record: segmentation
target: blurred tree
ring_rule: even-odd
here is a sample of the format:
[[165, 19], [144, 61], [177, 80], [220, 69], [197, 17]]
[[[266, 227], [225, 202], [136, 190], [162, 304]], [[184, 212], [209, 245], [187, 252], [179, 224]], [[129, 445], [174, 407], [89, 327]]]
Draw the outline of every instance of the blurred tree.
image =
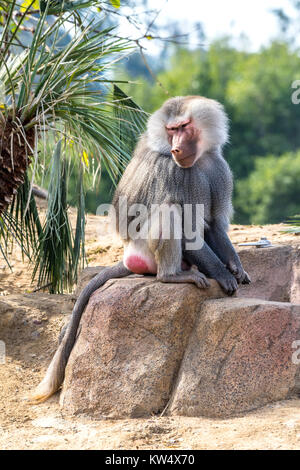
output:
[[234, 75], [228, 84], [225, 102], [229, 104], [228, 108], [232, 124], [231, 128], [232, 144], [227, 155], [236, 177], [244, 177], [253, 169], [255, 156], [262, 156], [268, 154], [281, 155], [285, 152], [300, 149], [300, 135], [299, 131], [300, 113], [300, 107], [293, 104], [291, 100], [291, 83], [300, 76], [300, 64], [298, 51], [290, 50], [287, 44], [274, 42], [270, 47], [262, 49], [261, 53], [251, 54], [235, 66]]
[[[208, 49], [191, 50], [181, 47], [175, 49], [168, 67], [157, 75], [162, 87], [151, 81], [139, 77], [140, 87], [128, 84], [126, 90], [146, 111], [151, 112], [159, 107], [166, 98], [177, 95], [196, 94], [216, 99], [223, 103], [230, 117], [231, 137], [230, 143], [225, 149], [225, 154], [237, 181], [246, 179], [255, 168], [256, 158], [272, 154], [276, 159], [287, 152], [294, 152], [300, 148], [300, 106], [294, 105], [291, 100], [292, 90], [291, 83], [300, 77], [300, 67], [299, 50], [295, 48], [287, 41], [275, 41], [258, 52], [250, 52], [239, 50], [232, 46], [232, 40], [228, 37], [212, 42]], [[253, 219], [244, 200], [246, 211], [242, 210], [240, 198], [239, 208], [236, 212], [235, 221], [246, 223]], [[269, 222], [267, 208], [260, 221]], [[251, 212], [256, 209], [251, 205]], [[285, 211], [281, 220], [286, 216]], [[270, 214], [271, 220], [275, 217]]]
[[282, 8], [276, 8], [271, 11], [274, 13], [278, 20], [281, 33], [286, 34], [289, 28], [291, 23], [291, 19], [285, 12]]
[[299, 180], [300, 182], [300, 151], [285, 154], [280, 157], [274, 156], [270, 156], [256, 159], [255, 164], [255, 169], [248, 178], [237, 182], [237, 194], [235, 208], [238, 218], [241, 222], [257, 224], [272, 223], [277, 223], [285, 221], [289, 216], [299, 213], [300, 201]]
[[168, 69], [158, 74], [158, 79], [164, 86], [160, 87], [139, 77], [140, 86], [128, 85], [126, 89], [143, 108], [149, 112], [159, 107], [166, 98], [177, 95], [196, 94], [207, 96], [222, 101], [229, 115], [231, 122], [231, 142], [226, 151], [227, 157], [236, 177], [245, 177], [254, 167], [255, 156], [269, 154], [280, 155], [287, 151], [293, 151], [300, 147], [300, 134], [299, 130], [300, 114], [300, 107], [293, 104], [291, 100], [291, 83], [300, 76], [300, 68], [299, 51], [291, 49], [288, 44], [276, 42], [256, 53], [240, 51], [231, 46], [230, 38], [224, 38], [212, 43], [208, 50], [191, 51], [183, 48], [177, 48], [172, 57]]

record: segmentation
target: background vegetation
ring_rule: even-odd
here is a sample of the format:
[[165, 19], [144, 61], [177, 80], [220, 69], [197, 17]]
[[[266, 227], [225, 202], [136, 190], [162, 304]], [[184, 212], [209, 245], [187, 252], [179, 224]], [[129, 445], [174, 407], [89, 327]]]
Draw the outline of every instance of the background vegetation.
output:
[[[150, 113], [156, 109], [170, 96], [196, 94], [216, 99], [224, 104], [231, 121], [230, 142], [224, 150], [225, 156], [231, 167], [235, 180], [234, 205], [235, 209], [234, 222], [244, 224], [260, 224], [282, 222], [299, 210], [299, 193], [296, 176], [299, 172], [300, 126], [300, 105], [292, 104], [292, 83], [300, 78], [300, 51], [294, 35], [297, 16], [292, 20], [281, 10], [273, 10], [278, 20], [278, 37], [258, 51], [250, 53], [242, 40], [240, 45], [230, 37], [223, 37], [208, 43], [200, 23], [195, 24], [199, 44], [191, 46], [183, 24], [173, 23], [158, 27], [152, 21], [151, 29], [142, 36], [150, 41], [159, 40], [159, 54], [148, 56], [137, 40], [138, 50], [114, 69], [114, 78], [131, 82], [122, 88], [141, 108]], [[98, 205], [111, 200], [114, 187], [104, 167], [100, 178], [86, 191], [86, 209], [94, 213]], [[76, 197], [76, 170], [69, 186], [68, 201], [73, 204]], [[136, 6], [151, 7], [151, 1], [137, 0], [133, 2], [122, 1], [121, 5], [128, 4], [133, 14]], [[300, 16], [300, 2], [290, 0], [296, 10]], [[163, 40], [161, 36], [169, 39]]]
[[[128, 38], [120, 38], [100, 8], [106, 8], [108, 2], [77, 0], [26, 0], [21, 3], [16, 0], [0, 1], [0, 253], [9, 266], [10, 244], [18, 243], [23, 253], [33, 261], [33, 275], [40, 288], [48, 288], [51, 293], [69, 290], [76, 281], [79, 267], [83, 266], [85, 259], [84, 243], [85, 225], [85, 189], [100, 178], [102, 169], [106, 170], [114, 184], [118, 181], [131, 156], [137, 136], [143, 131], [146, 115], [120, 88], [121, 83], [113, 77], [113, 67], [134, 49], [135, 43]], [[46, 214], [38, 212], [31, 185], [38, 180], [48, 189], [48, 202]], [[68, 211], [68, 198], [77, 208], [76, 230], [71, 227]], [[110, 0], [108, 4], [115, 12], [119, 7], [119, 1]]]
[[[290, 0], [297, 13], [293, 21], [281, 10], [274, 10], [279, 25], [278, 36], [258, 51], [249, 51], [246, 41], [225, 37], [210, 41], [206, 39], [202, 25], [196, 20], [193, 37], [197, 39], [192, 45], [182, 23], [166, 21], [157, 26], [156, 21], [160, 11], [151, 9], [151, 0], [0, 0], [0, 125], [1, 129], [0, 182], [0, 252], [8, 263], [8, 243], [12, 237], [35, 263], [33, 275], [37, 277], [39, 286], [47, 286], [52, 293], [71, 288], [84, 259], [84, 215], [86, 211], [95, 212], [99, 204], [110, 201], [115, 187], [130, 157], [138, 135], [145, 128], [146, 112], [152, 113], [169, 97], [180, 95], [203, 95], [220, 101], [225, 107], [231, 121], [231, 139], [224, 152], [235, 178], [234, 206], [235, 210], [234, 223], [260, 224], [281, 222], [298, 213], [300, 205], [300, 106], [292, 102], [293, 82], [300, 79], [300, 50], [295, 38], [295, 24], [300, 17], [300, 1]], [[45, 221], [40, 220], [31, 191], [32, 182], [49, 190], [48, 208]], [[78, 217], [74, 235], [66, 215], [68, 204], [77, 206]], [[122, 35], [117, 27], [125, 21], [136, 30], [136, 34]], [[147, 46], [153, 41], [158, 43], [157, 54], [147, 55]]]
[[[163, 87], [158, 86], [150, 77], [139, 76], [140, 86], [130, 85], [126, 90], [146, 111], [151, 112], [160, 106], [167, 96], [166, 90], [170, 96], [192, 94], [201, 95], [216, 99], [223, 103], [229, 115], [231, 124], [231, 139], [225, 150], [225, 156], [234, 174], [236, 185], [234, 200], [236, 223], [253, 224], [273, 223], [283, 221], [300, 208], [300, 160], [298, 150], [300, 146], [300, 106], [292, 103], [291, 96], [294, 90], [291, 88], [292, 82], [300, 77], [300, 64], [299, 49], [288, 40], [275, 40], [268, 46], [255, 53], [239, 50], [232, 46], [231, 38], [224, 38], [211, 43], [207, 49], [190, 50], [181, 46], [174, 47], [171, 56], [157, 76]], [[125, 69], [124, 76], [132, 78]]]

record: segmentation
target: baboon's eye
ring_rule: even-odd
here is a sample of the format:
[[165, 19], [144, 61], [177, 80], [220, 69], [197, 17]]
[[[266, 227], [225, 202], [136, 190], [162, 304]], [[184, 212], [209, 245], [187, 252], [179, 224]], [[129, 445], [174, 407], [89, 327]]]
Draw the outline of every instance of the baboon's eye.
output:
[[184, 123], [180, 126], [183, 128], [187, 127], [191, 122], [192, 121], [189, 121]]

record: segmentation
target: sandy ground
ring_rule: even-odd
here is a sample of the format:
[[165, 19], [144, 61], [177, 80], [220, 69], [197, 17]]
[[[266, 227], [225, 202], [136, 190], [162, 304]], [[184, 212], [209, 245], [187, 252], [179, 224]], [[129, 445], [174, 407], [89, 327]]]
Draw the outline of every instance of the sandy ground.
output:
[[[41, 378], [56, 348], [58, 333], [73, 305], [74, 299], [73, 295], [55, 296], [40, 292], [33, 293], [35, 285], [30, 283], [32, 268], [27, 262], [23, 262], [19, 250], [15, 249], [12, 255], [13, 273], [5, 265], [4, 260], [0, 258], [0, 340], [4, 341], [6, 346], [6, 363], [0, 365], [0, 449], [218, 449], [300, 449], [300, 398], [278, 403], [233, 419], [220, 420], [203, 418], [161, 417], [154, 416], [148, 419], [111, 421], [93, 421], [83, 418], [64, 419], [61, 415], [58, 403], [58, 394], [47, 402], [33, 407], [25, 399]], [[122, 248], [118, 241], [112, 240], [108, 232], [106, 219], [90, 215], [87, 218], [86, 234], [89, 265], [109, 265], [122, 257]], [[232, 226], [230, 236], [234, 243], [254, 241], [265, 235], [274, 244], [300, 244], [300, 236], [280, 233], [284, 226], [278, 225], [270, 226]]]

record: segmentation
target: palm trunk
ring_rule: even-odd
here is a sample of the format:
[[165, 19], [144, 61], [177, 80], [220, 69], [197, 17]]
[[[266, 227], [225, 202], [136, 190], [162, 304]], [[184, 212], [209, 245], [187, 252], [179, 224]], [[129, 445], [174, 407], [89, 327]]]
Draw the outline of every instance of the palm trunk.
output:
[[25, 136], [20, 132], [16, 123], [9, 120], [7, 120], [0, 130], [0, 216], [4, 210], [5, 211], [11, 202], [19, 187], [24, 181], [25, 174], [31, 161], [30, 157], [32, 156], [34, 147], [34, 129], [30, 129]]

